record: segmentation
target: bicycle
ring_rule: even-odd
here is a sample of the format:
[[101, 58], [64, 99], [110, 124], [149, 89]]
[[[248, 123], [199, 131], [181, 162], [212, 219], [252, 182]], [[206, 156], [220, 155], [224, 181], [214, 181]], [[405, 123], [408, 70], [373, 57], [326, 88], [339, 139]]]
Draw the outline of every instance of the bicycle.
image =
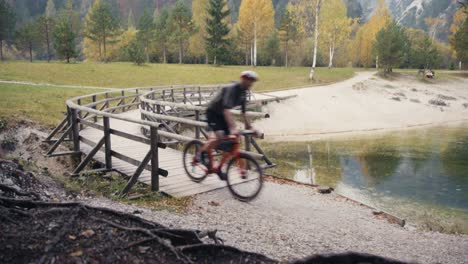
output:
[[[217, 149], [223, 153], [213, 153], [215, 150], [208, 150], [208, 162], [198, 161], [195, 157], [203, 145], [202, 141], [198, 140], [193, 140], [187, 143], [184, 149], [183, 156], [184, 169], [192, 181], [199, 183], [205, 179], [211, 174], [217, 174], [220, 179], [227, 182], [227, 187], [235, 198], [241, 201], [246, 202], [253, 200], [260, 192], [263, 186], [263, 172], [257, 161], [250, 155], [245, 153], [241, 153], [240, 146], [239, 136], [228, 136], [223, 138]], [[221, 161], [215, 166], [214, 161], [214, 157], [220, 154], [222, 155]], [[254, 131], [241, 131], [240, 135], [255, 135]], [[223, 168], [227, 165], [224, 173]]]

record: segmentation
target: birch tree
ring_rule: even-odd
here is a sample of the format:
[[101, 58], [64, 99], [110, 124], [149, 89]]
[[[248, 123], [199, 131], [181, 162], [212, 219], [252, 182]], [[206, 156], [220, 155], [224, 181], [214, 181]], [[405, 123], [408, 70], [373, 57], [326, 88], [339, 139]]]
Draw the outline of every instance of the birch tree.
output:
[[240, 29], [246, 38], [250, 39], [251, 61], [253, 66], [257, 66], [257, 52], [258, 42], [264, 41], [274, 27], [274, 11], [272, 1], [264, 0], [243, 0], [240, 7], [239, 22]]
[[327, 47], [329, 60], [328, 67], [332, 68], [336, 50], [340, 44], [343, 45], [346, 41], [350, 34], [353, 27], [354, 21], [353, 19], [347, 17], [347, 10], [345, 4], [340, 0], [328, 0], [324, 2], [322, 12], [321, 25], [322, 43]]
[[313, 61], [309, 76], [309, 80], [314, 80], [315, 71], [317, 58], [317, 53], [319, 37], [319, 29], [320, 13], [323, 2], [322, 0], [315, 0], [315, 4], [314, 29], [314, 44], [313, 57]]

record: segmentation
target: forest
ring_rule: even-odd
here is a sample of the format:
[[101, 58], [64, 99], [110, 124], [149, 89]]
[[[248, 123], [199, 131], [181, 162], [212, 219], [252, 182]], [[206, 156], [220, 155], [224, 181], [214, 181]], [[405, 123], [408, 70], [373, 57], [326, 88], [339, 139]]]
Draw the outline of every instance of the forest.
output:
[[143, 0], [137, 1], [115, 0], [51, 0], [25, 1], [0, 0], [0, 60], [15, 60], [22, 59], [33, 60], [93, 61], [107, 63], [117, 61], [131, 61], [137, 64], [150, 63], [170, 63], [269, 66], [366, 67], [384, 68], [389, 71], [393, 68], [462, 68], [468, 60], [468, 28], [466, 3], [460, 2], [451, 22], [447, 40], [440, 38], [441, 24], [448, 22], [439, 17], [428, 17], [424, 19], [424, 28], [413, 28], [403, 25], [392, 16], [387, 1], [379, 0], [375, 9], [367, 19], [363, 19], [361, 7], [342, 0], [192, 0]]

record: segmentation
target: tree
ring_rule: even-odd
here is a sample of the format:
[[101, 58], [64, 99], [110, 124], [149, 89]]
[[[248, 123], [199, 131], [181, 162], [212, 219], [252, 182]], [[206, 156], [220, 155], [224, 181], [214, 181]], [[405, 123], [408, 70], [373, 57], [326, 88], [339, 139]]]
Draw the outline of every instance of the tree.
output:
[[145, 61], [145, 55], [144, 48], [140, 41], [139, 42], [137, 38], [134, 38], [125, 48], [124, 46], [124, 51], [129, 60], [133, 62], [138, 65], [142, 65]]
[[248, 40], [250, 40], [251, 49], [252, 65], [255, 66], [257, 65], [257, 51], [258, 43], [264, 40], [268, 35], [274, 27], [274, 11], [272, 1], [264, 0], [243, 0], [240, 7], [239, 22], [240, 28], [242, 32]]
[[155, 39], [157, 43], [161, 47], [162, 51], [163, 63], [167, 63], [167, 52], [169, 40], [169, 35], [170, 30], [169, 25], [169, 11], [167, 7], [164, 7], [159, 14], [159, 16], [155, 18]]
[[192, 20], [192, 15], [190, 10], [187, 6], [183, 0], [178, 0], [175, 5], [171, 13], [170, 20], [171, 29], [173, 34], [173, 37], [176, 41], [178, 45], [179, 64], [182, 64], [183, 60], [184, 52], [184, 46], [190, 37], [194, 32], [194, 26]]
[[[135, 28], [135, 25], [133, 12], [130, 8], [129, 14], [127, 20], [127, 30], [130, 29]], [[146, 13], [146, 10], [145, 11]]]
[[14, 10], [10, 6], [7, 1], [3, 0], [0, 0], [0, 60], [4, 61], [3, 51], [3, 47], [4, 41], [11, 39], [12, 33], [14, 29], [16, 21], [15, 16]]
[[33, 60], [33, 50], [38, 42], [38, 34], [35, 22], [32, 21], [25, 24], [20, 28], [16, 31], [16, 37], [15, 42], [18, 49], [23, 50], [27, 50], [29, 54], [29, 58], [31, 63]]
[[339, 45], [345, 43], [345, 41], [349, 36], [352, 30], [355, 20], [347, 17], [347, 12], [345, 4], [340, 0], [328, 0], [324, 2], [322, 13], [321, 25], [322, 39], [325, 46], [327, 47], [329, 55], [329, 62], [328, 67], [331, 68], [333, 67], [333, 61], [338, 44]]
[[212, 59], [213, 57], [213, 63], [216, 64], [220, 61], [223, 61], [226, 57], [227, 53], [229, 52], [227, 48], [229, 43], [227, 37], [230, 31], [228, 26], [226, 22], [226, 18], [230, 15], [230, 10], [226, 10], [226, 2], [223, 0], [210, 0], [208, 10], [208, 17], [206, 21], [206, 35], [205, 39], [207, 52]]
[[72, 18], [64, 11], [59, 17], [56, 24], [55, 28], [53, 32], [54, 42], [54, 48], [57, 52], [58, 56], [62, 59], [66, 59], [67, 63], [69, 63], [71, 58], [75, 58], [77, 55], [75, 40], [76, 38], [76, 34], [73, 28], [73, 23]]
[[276, 65], [277, 58], [280, 53], [280, 40], [279, 40], [277, 32], [273, 32], [267, 39], [266, 41], [265, 48], [265, 52], [266, 58], [270, 59], [270, 65]]
[[374, 48], [379, 58], [379, 62], [383, 65], [385, 74], [392, 72], [393, 67], [399, 66], [404, 60], [406, 55], [405, 52], [408, 43], [405, 32], [403, 27], [399, 26], [394, 20], [384, 28], [377, 33]]
[[315, 70], [317, 58], [317, 53], [319, 37], [319, 30], [320, 12], [322, 4], [322, 0], [315, 0], [315, 9], [314, 28], [314, 46], [313, 57], [313, 61], [311, 69], [309, 76], [309, 80], [314, 80]]
[[409, 58], [410, 66], [415, 67], [421, 69], [426, 69], [434, 67], [438, 63], [440, 53], [437, 47], [425, 31], [416, 29], [408, 29], [406, 32], [410, 45], [411, 49]]
[[101, 0], [97, 0], [90, 9], [86, 17], [85, 22], [85, 33], [86, 37], [99, 44], [99, 51], [101, 55], [101, 45], [103, 46], [104, 58], [104, 62], [107, 62], [107, 52], [106, 47], [108, 40], [117, 34], [119, 27], [117, 19], [113, 16], [112, 12], [111, 7], [107, 2], [101, 2]]
[[[209, 0], [192, 0], [192, 10], [194, 26], [196, 28], [196, 32], [190, 37], [189, 50], [191, 54], [198, 57], [203, 56], [205, 57], [205, 63], [208, 64], [209, 62], [207, 49], [205, 40], [207, 37], [207, 20], [208, 16]], [[220, 4], [224, 2], [224, 0], [220, 1], [216, 1]]]
[[365, 67], [369, 67], [373, 65], [374, 59], [372, 51], [372, 47], [375, 40], [375, 35], [391, 21], [391, 16], [387, 6], [385, 0], [380, 0], [378, 6], [373, 15], [366, 24], [363, 25], [358, 31], [355, 38], [353, 47], [352, 49], [354, 53], [355, 63], [361, 65]]
[[289, 46], [290, 42], [293, 42], [297, 40], [299, 34], [298, 29], [298, 25], [297, 20], [294, 16], [293, 12], [291, 11], [292, 7], [290, 3], [289, 3], [283, 13], [280, 19], [280, 23], [279, 36], [281, 42], [282, 42], [284, 50], [284, 57], [285, 67], [289, 67]]
[[53, 0], [48, 0], [47, 3], [46, 7], [45, 14], [39, 18], [38, 23], [40, 33], [41, 31], [42, 39], [45, 43], [47, 54], [47, 61], [50, 62], [52, 54], [51, 53], [51, 43], [53, 28], [55, 21], [56, 12], [55, 5]]
[[468, 62], [468, 19], [465, 19], [465, 21], [463, 24], [454, 35], [452, 39], [451, 40], [451, 44], [454, 49], [456, 52], [457, 58], [462, 62]]
[[140, 18], [138, 26], [138, 32], [137, 36], [138, 40], [142, 42], [143, 43], [146, 62], [149, 62], [149, 51], [150, 43], [152, 42], [154, 34], [154, 19], [146, 9], [143, 14]]

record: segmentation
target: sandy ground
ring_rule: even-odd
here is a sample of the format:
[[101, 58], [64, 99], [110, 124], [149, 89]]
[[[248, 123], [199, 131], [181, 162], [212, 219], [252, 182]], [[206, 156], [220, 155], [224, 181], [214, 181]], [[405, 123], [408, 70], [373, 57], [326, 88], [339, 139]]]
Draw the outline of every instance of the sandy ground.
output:
[[426, 263], [467, 263], [468, 255], [468, 235], [461, 236], [419, 231], [412, 226], [402, 227], [377, 218], [373, 214], [371, 209], [346, 202], [341, 200], [333, 194], [323, 195], [308, 187], [285, 185], [267, 182], [258, 199], [250, 203], [242, 203], [233, 199], [226, 188], [194, 197], [194, 202], [187, 213], [177, 214], [164, 211], [153, 211], [110, 201], [105, 199], [93, 199], [85, 201], [93, 206], [107, 207], [131, 213], [139, 209], [143, 218], [154, 220], [171, 227], [191, 228], [204, 230], [209, 229], [217, 229], [221, 238], [225, 239], [225, 244], [235, 246], [247, 251], [257, 252], [279, 260], [290, 260], [316, 254], [352, 252], [367, 253], [409, 262]]
[[[432, 83], [425, 83], [412, 76], [402, 74], [393, 80], [386, 80], [376, 76], [373, 72], [360, 72], [354, 77], [346, 81], [330, 85], [269, 93], [273, 95], [297, 95], [297, 97], [283, 102], [270, 104], [264, 108], [272, 117], [255, 123], [257, 127], [265, 132], [269, 140], [310, 140], [343, 134], [382, 131], [441, 124], [464, 120], [468, 120], [468, 79], [437, 80]], [[446, 106], [435, 105], [430, 103], [432, 99], [446, 104]]]

